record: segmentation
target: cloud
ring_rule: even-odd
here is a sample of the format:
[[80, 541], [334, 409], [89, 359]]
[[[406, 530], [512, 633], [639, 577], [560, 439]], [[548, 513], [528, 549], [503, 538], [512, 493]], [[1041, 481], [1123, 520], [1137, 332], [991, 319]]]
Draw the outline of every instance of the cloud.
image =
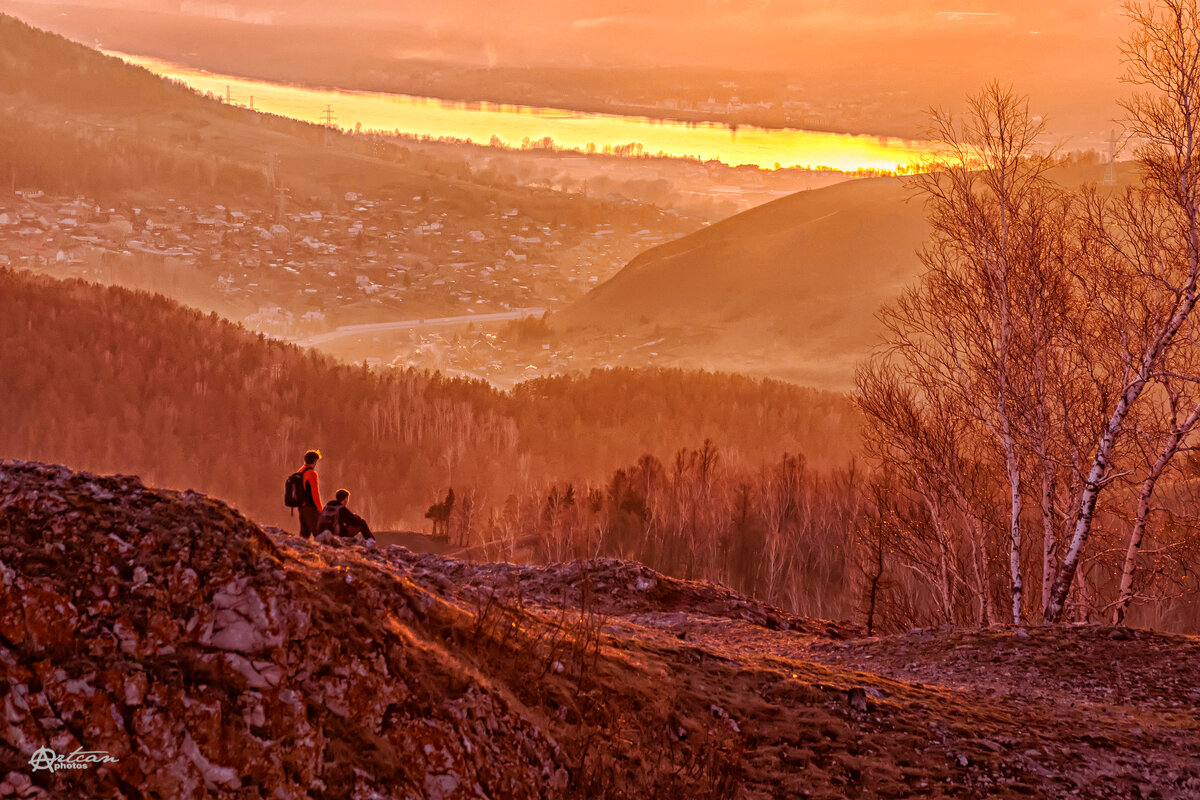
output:
[[618, 26], [628, 26], [644, 24], [646, 20], [630, 15], [612, 15], [607, 16], [578, 19], [570, 23], [572, 28], [582, 30]]

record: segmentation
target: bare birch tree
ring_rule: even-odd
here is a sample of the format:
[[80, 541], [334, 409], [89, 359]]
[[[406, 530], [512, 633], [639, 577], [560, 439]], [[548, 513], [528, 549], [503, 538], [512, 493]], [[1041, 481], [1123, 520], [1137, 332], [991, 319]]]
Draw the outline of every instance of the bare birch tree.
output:
[[931, 384], [917, 389], [913, 380], [901, 380], [904, 373], [885, 356], [863, 366], [857, 374], [857, 401], [867, 420], [864, 442], [869, 457], [884, 466], [892, 482], [907, 488], [888, 490], [894, 494], [907, 494], [908, 505], [924, 508], [924, 515], [893, 513], [888, 544], [909, 569], [927, 579], [946, 622], [958, 618], [956, 598], [963, 593], [974, 596], [979, 606], [977, 619], [982, 625], [994, 622], [988, 554], [988, 524], [985, 509], [994, 503], [996, 494], [984, 486], [996, 484], [994, 478], [964, 455], [963, 448], [980, 436], [972, 430], [973, 420], [952, 412], [955, 399]]
[[[929, 173], [915, 180], [926, 200], [932, 238], [920, 254], [927, 271], [920, 283], [882, 313], [896, 363], [902, 363], [906, 381], [939, 386], [938, 392], [953, 392], [957, 405], [971, 415], [994, 442], [1007, 486], [1010, 617], [1016, 625], [1023, 621], [1023, 484], [1021, 442], [1030, 391], [1030, 352], [1048, 346], [1044, 339], [1049, 326], [1034, 328], [1025, 309], [1035, 278], [1046, 278], [1058, 265], [1050, 222], [1063, 197], [1045, 176], [1053, 161], [1035, 150], [1042, 123], [1031, 116], [1026, 101], [996, 84], [970, 100], [969, 112], [961, 122], [944, 113], [934, 114], [935, 131], [944, 151]], [[1038, 362], [1048, 370], [1047, 357]]]
[[1200, 16], [1195, 0], [1165, 0], [1126, 6], [1135, 28], [1124, 46], [1129, 81], [1145, 90], [1126, 104], [1131, 132], [1141, 144], [1137, 152], [1142, 169], [1142, 183], [1111, 203], [1093, 197], [1084, 220], [1084, 240], [1093, 259], [1086, 277], [1118, 290], [1098, 304], [1101, 322], [1110, 324], [1109, 335], [1121, 349], [1120, 389], [1104, 410], [1105, 423], [1083, 466], [1085, 478], [1075, 502], [1074, 525], [1042, 615], [1046, 624], [1060, 621], [1093, 527], [1099, 496], [1119, 475], [1112, 469], [1132, 411], [1178, 344], [1176, 338], [1195, 310], [1200, 269]]
[[1195, 340], [1195, 326], [1189, 323], [1189, 344], [1180, 355], [1184, 361], [1171, 365], [1170, 372], [1159, 376], [1157, 382], [1164, 399], [1150, 412], [1155, 424], [1140, 426], [1134, 437], [1140, 446], [1142, 459], [1147, 465], [1139, 483], [1136, 506], [1121, 568], [1118, 594], [1113, 606], [1112, 621], [1114, 625], [1123, 624], [1135, 595], [1134, 582], [1138, 559], [1154, 504], [1155, 490], [1177, 455], [1192, 446], [1193, 435], [1200, 424], [1200, 371], [1198, 367], [1200, 347]]

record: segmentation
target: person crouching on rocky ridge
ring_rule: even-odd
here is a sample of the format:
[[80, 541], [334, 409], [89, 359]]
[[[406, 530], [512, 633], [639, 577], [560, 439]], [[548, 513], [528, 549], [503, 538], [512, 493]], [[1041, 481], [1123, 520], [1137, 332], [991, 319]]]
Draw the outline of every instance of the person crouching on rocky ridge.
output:
[[336, 493], [335, 498], [326, 505], [320, 515], [317, 526], [317, 534], [327, 530], [335, 535], [346, 537], [353, 537], [357, 534], [361, 534], [365, 539], [375, 539], [367, 522], [349, 509], [345, 504], [349, 497], [349, 491], [340, 488]]

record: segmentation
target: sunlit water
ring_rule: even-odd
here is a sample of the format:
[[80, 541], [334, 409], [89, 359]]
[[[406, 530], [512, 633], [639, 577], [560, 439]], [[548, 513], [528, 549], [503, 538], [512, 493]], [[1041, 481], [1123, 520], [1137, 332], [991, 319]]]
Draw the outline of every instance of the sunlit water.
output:
[[162, 76], [181, 81], [200, 91], [226, 97], [227, 90], [236, 102], [253, 105], [255, 109], [316, 123], [322, 122], [326, 105], [331, 106], [338, 126], [434, 137], [450, 137], [485, 144], [497, 136], [506, 146], [519, 147], [524, 139], [552, 138], [556, 146], [574, 150], [641, 143], [646, 153], [717, 160], [732, 165], [750, 164], [769, 169], [775, 166], [825, 166], [843, 170], [871, 169], [890, 170], [911, 164], [925, 153], [921, 143], [898, 138], [742, 127], [734, 131], [723, 125], [708, 123], [692, 124], [618, 115], [585, 113], [533, 107], [445, 101], [407, 95], [308, 88], [211, 73], [145, 57], [110, 53]]

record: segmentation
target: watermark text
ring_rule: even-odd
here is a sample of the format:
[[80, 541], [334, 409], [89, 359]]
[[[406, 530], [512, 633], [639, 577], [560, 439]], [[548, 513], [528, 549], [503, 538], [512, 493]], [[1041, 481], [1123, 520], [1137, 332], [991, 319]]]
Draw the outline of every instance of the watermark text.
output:
[[75, 770], [86, 769], [96, 764], [118, 763], [119, 759], [111, 756], [105, 751], [84, 751], [80, 748], [67, 755], [60, 754], [52, 749], [43, 747], [37, 751], [28, 759], [33, 771], [46, 770], [53, 772], [66, 769]]

